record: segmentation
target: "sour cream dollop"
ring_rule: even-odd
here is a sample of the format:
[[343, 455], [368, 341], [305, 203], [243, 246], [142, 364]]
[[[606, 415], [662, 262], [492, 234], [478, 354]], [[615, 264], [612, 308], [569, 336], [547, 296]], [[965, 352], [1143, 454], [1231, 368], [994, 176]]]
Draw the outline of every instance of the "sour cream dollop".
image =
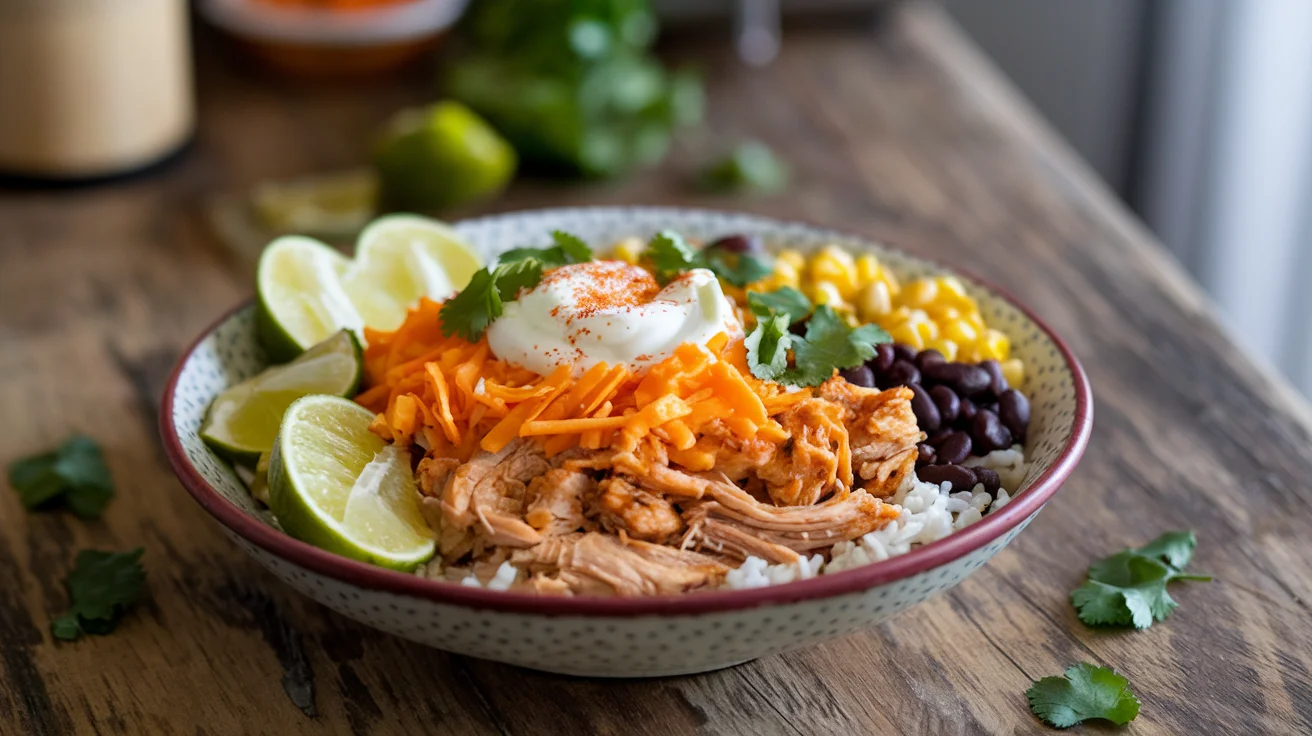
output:
[[505, 304], [503, 314], [488, 327], [487, 336], [494, 355], [544, 375], [564, 364], [573, 364], [576, 377], [596, 363], [623, 364], [635, 371], [659, 362], [684, 343], [704, 344], [722, 331], [734, 337], [743, 335], [743, 327], [714, 274], [705, 268], [688, 271], [661, 288], [647, 270], [619, 261], [598, 261], [564, 266], [549, 272], [535, 288], [521, 293], [515, 301]]

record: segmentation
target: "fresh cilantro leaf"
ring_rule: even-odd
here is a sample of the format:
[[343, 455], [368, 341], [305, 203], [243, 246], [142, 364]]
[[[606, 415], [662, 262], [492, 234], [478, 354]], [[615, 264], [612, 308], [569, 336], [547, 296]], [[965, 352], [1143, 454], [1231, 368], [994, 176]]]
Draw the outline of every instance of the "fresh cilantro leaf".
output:
[[814, 312], [808, 322], [805, 339], [794, 343], [795, 381], [796, 385], [811, 386], [818, 385], [831, 377], [834, 371], [855, 367], [874, 356], [876, 344], [891, 341], [891, 337], [877, 325], [864, 325], [855, 329], [851, 327], [828, 305], [820, 305]]
[[702, 265], [698, 251], [685, 241], [682, 236], [673, 231], [665, 230], [653, 236], [644, 255], [651, 260], [657, 280], [663, 284], [667, 282], [683, 272]]
[[1187, 567], [1192, 558], [1196, 545], [1196, 537], [1192, 530], [1166, 532], [1145, 546], [1138, 549], [1139, 554], [1151, 557], [1164, 559], [1166, 563], [1178, 569]]
[[496, 288], [499, 293], [500, 298], [503, 302], [514, 301], [520, 289], [529, 289], [537, 285], [541, 280], [543, 272], [543, 263], [537, 260], [530, 258], [498, 266], [494, 273]]
[[65, 580], [71, 603], [68, 613], [52, 621], [51, 630], [55, 637], [66, 640], [75, 640], [84, 633], [102, 635], [112, 631], [125, 611], [133, 604], [139, 595], [145, 579], [145, 573], [139, 561], [145, 550], [138, 548], [128, 552], [120, 553], [84, 550], [77, 555], [74, 569]]
[[804, 319], [810, 312], [812, 308], [810, 300], [801, 292], [794, 288], [785, 286], [770, 292], [759, 292], [751, 291], [747, 292], [747, 299], [749, 310], [759, 317], [765, 317], [781, 314], [786, 314], [790, 316], [790, 322], [794, 323]]
[[788, 368], [787, 354], [793, 338], [789, 330], [789, 315], [785, 313], [760, 318], [753, 330], [743, 341], [747, 351], [747, 361], [752, 374], [762, 380], [777, 380], [787, 372]]
[[781, 191], [786, 188], [789, 176], [788, 168], [774, 153], [770, 148], [757, 141], [747, 141], [740, 144], [727, 156], [704, 170], [700, 177], [703, 188], [721, 192], [751, 191], [769, 193]]
[[569, 259], [568, 263], [581, 263], [593, 260], [593, 254], [591, 249], [583, 240], [572, 234], [559, 230], [553, 230], [552, 236], [557, 248]]
[[1140, 702], [1130, 688], [1128, 680], [1110, 668], [1082, 663], [1069, 668], [1062, 677], [1046, 677], [1036, 682], [1026, 693], [1032, 712], [1044, 722], [1059, 729], [1064, 729], [1087, 720], [1100, 719], [1123, 725], [1138, 717]]
[[444, 303], [439, 313], [442, 333], [448, 337], [456, 335], [470, 342], [476, 342], [492, 321], [501, 316], [504, 306], [493, 270], [486, 268], [475, 273], [465, 288]]
[[75, 435], [64, 442], [57, 450], [17, 460], [9, 469], [9, 483], [18, 493], [25, 508], [33, 509], [61, 499], [77, 515], [87, 518], [97, 518], [114, 495], [114, 484], [98, 443], [88, 437]]
[[741, 288], [767, 277], [773, 272], [772, 266], [765, 259], [746, 253], [733, 253], [721, 248], [708, 247], [700, 252], [699, 256], [703, 266], [708, 268], [720, 278], [732, 285]]
[[545, 248], [522, 247], [509, 250], [498, 257], [498, 263], [503, 265], [530, 259], [538, 260], [543, 268], [555, 267], [590, 261], [594, 257], [588, 245], [578, 237], [557, 229], [552, 234], [555, 245]]
[[1186, 564], [1191, 557], [1196, 541], [1192, 532], [1173, 532], [1161, 536], [1148, 545], [1137, 549], [1126, 549], [1091, 565], [1088, 572], [1088, 581], [1071, 593], [1071, 601], [1081, 621], [1089, 625], [1112, 625], [1145, 628], [1168, 617], [1178, 605], [1167, 591], [1168, 583], [1178, 580], [1211, 580], [1208, 576], [1188, 574], [1170, 561]]

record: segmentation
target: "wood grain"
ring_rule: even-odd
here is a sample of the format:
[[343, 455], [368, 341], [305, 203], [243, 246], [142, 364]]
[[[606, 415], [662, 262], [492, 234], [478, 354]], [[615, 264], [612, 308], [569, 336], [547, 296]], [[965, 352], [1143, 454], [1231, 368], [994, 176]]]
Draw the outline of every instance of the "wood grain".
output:
[[[833, 643], [698, 677], [615, 683], [556, 677], [422, 649], [358, 626], [292, 593], [228, 543], [170, 475], [159, 451], [153, 412], [168, 369], [187, 339], [252, 289], [248, 265], [211, 235], [203, 213], [209, 197], [266, 179], [332, 170], [358, 163], [370, 132], [392, 109], [430, 94], [421, 76], [361, 89], [287, 86], [248, 72], [205, 42], [200, 57], [201, 128], [194, 150], [181, 164], [154, 178], [85, 191], [0, 191], [0, 464], [51, 446], [76, 429], [103, 442], [120, 494], [102, 521], [87, 524], [61, 513], [27, 514], [8, 490], [0, 498], [0, 733], [754, 733], [1003, 733], [1039, 731], [1021, 695], [1031, 682], [1080, 660], [1113, 665], [1129, 676], [1144, 705], [1132, 733], [1312, 733], [1312, 484], [1309, 411], [1284, 383], [1249, 360], [1219, 328], [1197, 290], [1142, 229], [932, 7], [912, 5], [882, 24], [791, 31], [779, 62], [763, 72], [742, 69], [717, 39], [674, 44], [671, 53], [702, 62], [711, 81], [711, 123], [683, 140], [664, 168], [617, 184], [520, 183], [492, 209], [583, 203], [687, 203], [797, 217], [866, 234], [972, 268], [1044, 313], [1089, 368], [1097, 404], [1095, 432], [1085, 460], [1066, 487], [1015, 543], [959, 587], [881, 627]], [[1105, 632], [1081, 626], [1065, 598], [1091, 560], [1173, 528], [1195, 528], [1202, 538], [1195, 566], [1218, 581], [1179, 589], [1180, 608], [1170, 620], [1143, 632]], [[146, 546], [150, 595], [114, 635], [65, 645], [52, 642], [47, 623], [67, 605], [61, 582], [78, 548]], [[784, 152], [797, 173], [790, 193], [770, 200], [706, 199], [685, 186], [698, 163], [743, 135], [760, 138]]]

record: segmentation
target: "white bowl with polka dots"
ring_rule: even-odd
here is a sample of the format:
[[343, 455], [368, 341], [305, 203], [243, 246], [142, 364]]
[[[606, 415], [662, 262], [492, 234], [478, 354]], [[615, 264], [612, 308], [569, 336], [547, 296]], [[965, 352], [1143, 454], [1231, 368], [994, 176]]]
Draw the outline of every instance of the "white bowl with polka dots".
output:
[[[1074, 468], [1088, 440], [1093, 411], [1087, 378], [1067, 347], [1026, 309], [974, 279], [961, 276], [989, 322], [1011, 336], [1014, 354], [1025, 361], [1032, 417], [1026, 448], [1029, 465], [1022, 489], [1008, 505], [949, 537], [888, 560], [830, 575], [770, 587], [642, 598], [544, 597], [467, 587], [387, 570], [339, 557], [286, 536], [268, 511], [252, 499], [231, 467], [212, 453], [197, 435], [207, 405], [223, 390], [267, 366], [256, 337], [253, 305], [240, 306], [209, 329], [183, 355], [166, 389], [160, 414], [165, 448], [183, 485], [221, 524], [232, 540], [289, 585], [345, 616], [412, 641], [458, 653], [548, 671], [578, 675], [621, 677], [661, 676], [707, 671], [827, 640], [878, 623], [960, 582], [1010, 542], [1034, 517]], [[457, 230], [487, 258], [512, 247], [547, 243], [551, 229], [563, 229], [598, 244], [634, 235], [645, 237], [667, 228], [704, 241], [729, 233], [760, 234], [770, 248], [790, 247], [808, 251], [833, 242], [854, 252], [874, 252], [903, 279], [945, 271], [943, 267], [855, 236], [748, 215], [684, 209], [636, 207], [601, 207], [544, 210], [493, 216], [457, 223]]]

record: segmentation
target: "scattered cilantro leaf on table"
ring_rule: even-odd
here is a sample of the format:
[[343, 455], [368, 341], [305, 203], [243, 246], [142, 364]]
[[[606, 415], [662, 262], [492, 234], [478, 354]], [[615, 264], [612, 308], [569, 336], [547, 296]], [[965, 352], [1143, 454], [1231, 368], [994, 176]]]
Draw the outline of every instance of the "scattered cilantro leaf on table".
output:
[[54, 637], [72, 642], [84, 634], [102, 635], [110, 633], [117, 625], [124, 612], [133, 604], [139, 595], [145, 579], [145, 573], [139, 561], [145, 550], [139, 548], [123, 553], [83, 550], [77, 556], [74, 570], [67, 576], [66, 583], [70, 598], [70, 611], [52, 622], [51, 629]]
[[749, 192], [772, 193], [781, 191], [787, 187], [789, 176], [788, 168], [769, 147], [757, 141], [746, 141], [736, 146], [728, 155], [703, 170], [699, 178], [703, 189], [720, 192]]
[[759, 318], [768, 317], [778, 314], [787, 314], [794, 323], [806, 318], [812, 310], [812, 305], [809, 299], [800, 291], [791, 287], [785, 286], [770, 292], [748, 291], [747, 298], [749, 310]]
[[10, 466], [9, 481], [26, 509], [34, 509], [60, 500], [80, 517], [97, 519], [114, 494], [114, 484], [98, 443], [86, 436], [73, 435], [56, 450], [20, 459]]
[[1123, 550], [1090, 566], [1086, 583], [1073, 591], [1070, 598], [1081, 621], [1088, 625], [1132, 626], [1143, 629], [1168, 617], [1177, 605], [1167, 590], [1168, 583], [1178, 580], [1209, 581], [1210, 576], [1189, 574], [1182, 569], [1188, 565], [1197, 543], [1193, 531], [1178, 531], [1164, 534], [1143, 547]]
[[[769, 317], [760, 319], [745, 341], [749, 368], [757, 378], [798, 386], [817, 386], [832, 377], [835, 371], [855, 367], [874, 355], [876, 345], [891, 341], [891, 337], [877, 325], [849, 326], [828, 304], [817, 307], [808, 322], [805, 336], [792, 335], [788, 329], [791, 319], [791, 313], [771, 312]], [[793, 367], [787, 367], [787, 353], [791, 349], [793, 353]]]
[[1138, 717], [1140, 702], [1130, 688], [1127, 679], [1110, 668], [1081, 663], [1070, 668], [1060, 677], [1046, 677], [1036, 682], [1026, 693], [1032, 712], [1044, 722], [1057, 728], [1066, 728], [1087, 720], [1100, 719], [1123, 725]]

